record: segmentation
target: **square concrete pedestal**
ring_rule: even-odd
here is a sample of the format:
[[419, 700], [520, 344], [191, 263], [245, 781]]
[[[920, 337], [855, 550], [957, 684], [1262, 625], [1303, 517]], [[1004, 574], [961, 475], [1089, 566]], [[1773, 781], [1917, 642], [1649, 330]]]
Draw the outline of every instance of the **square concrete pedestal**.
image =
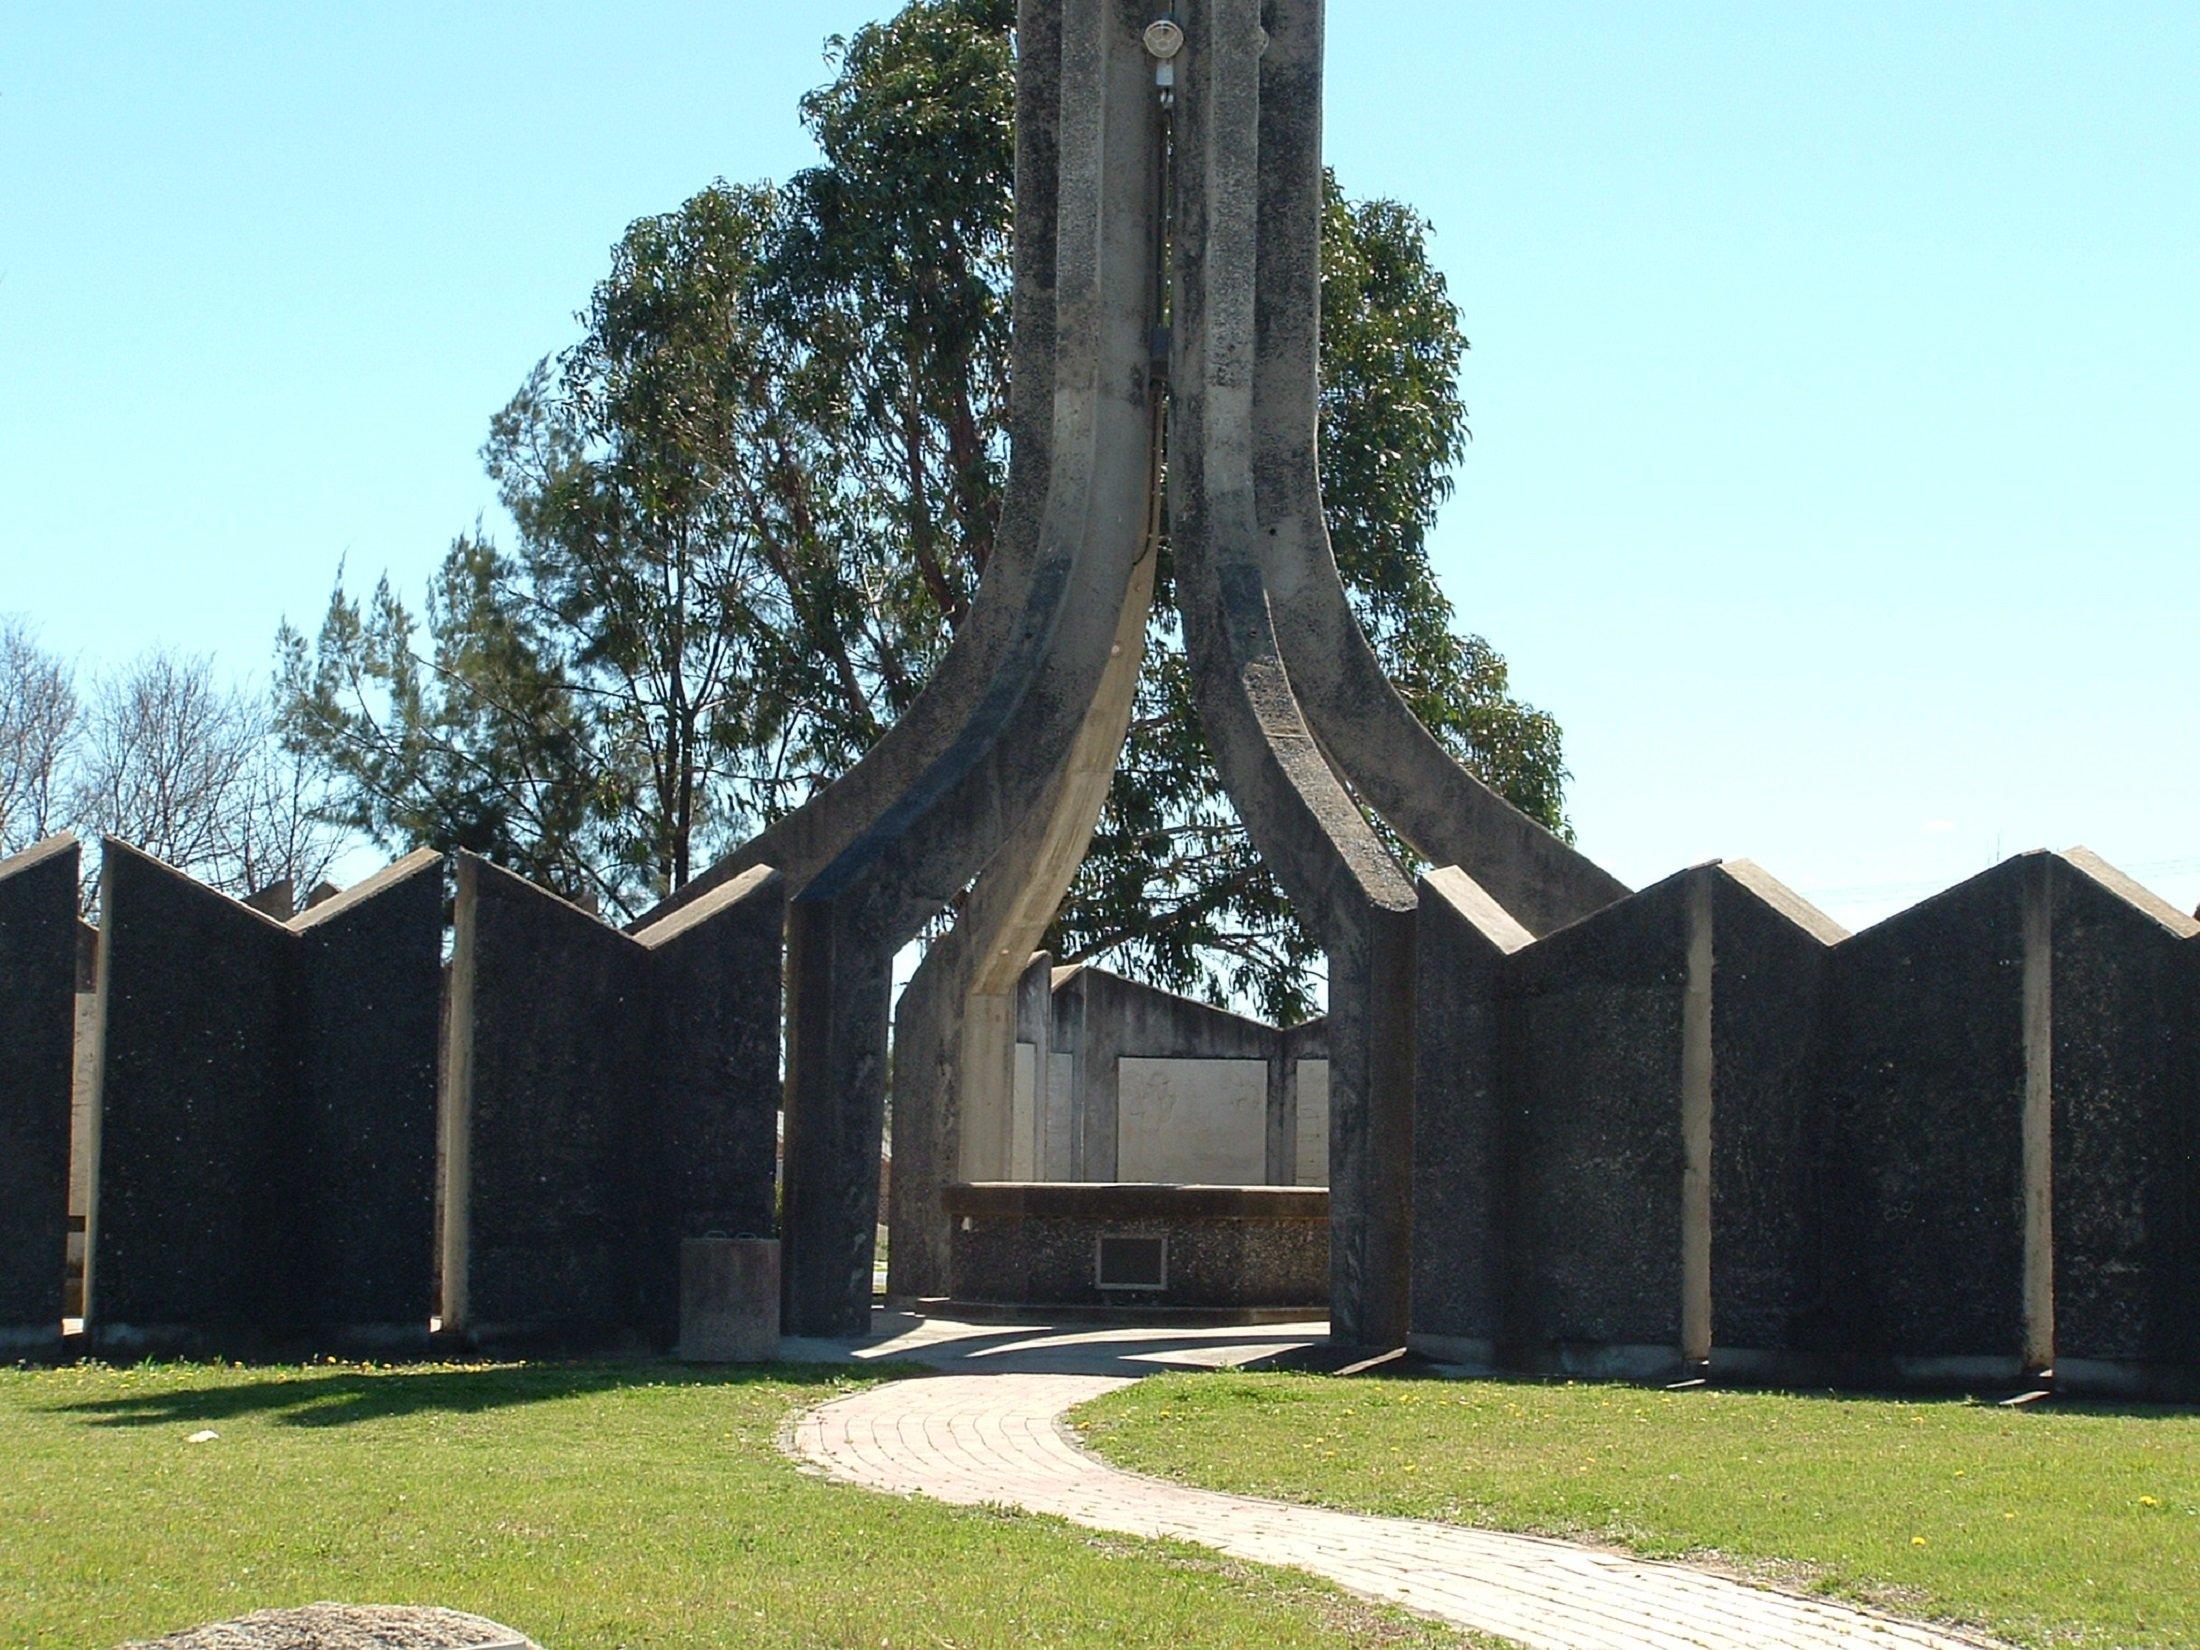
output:
[[780, 1243], [771, 1239], [706, 1237], [683, 1240], [681, 1249], [680, 1336], [677, 1355], [683, 1361], [703, 1363], [769, 1362], [778, 1356], [780, 1339]]

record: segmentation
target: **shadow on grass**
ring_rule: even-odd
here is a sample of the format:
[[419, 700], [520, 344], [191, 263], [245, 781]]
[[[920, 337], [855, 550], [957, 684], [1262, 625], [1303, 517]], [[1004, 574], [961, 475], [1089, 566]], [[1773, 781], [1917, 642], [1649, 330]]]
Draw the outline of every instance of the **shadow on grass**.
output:
[[796, 1388], [828, 1388], [837, 1383], [914, 1373], [905, 1367], [781, 1364], [700, 1369], [667, 1362], [630, 1361], [501, 1365], [462, 1369], [302, 1370], [290, 1375], [267, 1372], [216, 1385], [180, 1387], [49, 1406], [48, 1413], [80, 1416], [92, 1426], [133, 1428], [216, 1423], [241, 1417], [264, 1417], [280, 1425], [311, 1428], [332, 1427], [432, 1412], [472, 1414], [627, 1389], [659, 1387], [743, 1387], [764, 1384]]

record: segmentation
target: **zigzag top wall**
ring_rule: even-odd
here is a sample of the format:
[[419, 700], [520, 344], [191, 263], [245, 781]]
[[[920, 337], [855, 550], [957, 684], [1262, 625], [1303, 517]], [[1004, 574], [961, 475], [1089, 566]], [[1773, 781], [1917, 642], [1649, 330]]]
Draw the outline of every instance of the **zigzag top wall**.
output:
[[[323, 890], [295, 916], [285, 887], [235, 901], [116, 840], [106, 842], [90, 1012], [79, 1027], [78, 845], [63, 837], [0, 864], [0, 1351], [48, 1351], [62, 1342], [73, 1126], [89, 1173], [83, 1313], [88, 1341], [101, 1349], [244, 1352], [426, 1345], [439, 1307], [453, 1334], [669, 1346], [677, 1325], [680, 1238], [771, 1230], [782, 906], [777, 874], [761, 867], [630, 937], [542, 891], [469, 859], [459, 865], [459, 943], [446, 1016], [442, 857], [419, 852], [345, 893]], [[439, 1206], [453, 1213], [438, 1278]]]
[[112, 839], [104, 845], [96, 1020], [98, 1043], [85, 1317], [94, 1342], [118, 1348], [208, 1344], [227, 1348], [288, 1339], [425, 1340], [431, 1295], [436, 1041], [440, 994], [441, 858], [417, 853], [344, 895], [283, 923]]
[[2178, 1385], [2200, 1348], [2200, 927], [2084, 851], [2022, 856], [1853, 937], [1747, 861], [1694, 868], [1535, 942], [1456, 870], [1423, 880], [1414, 1334], [1430, 1351], [1532, 1366], [1646, 1372], [1708, 1359], [1714, 1368], [1878, 1380], [2009, 1378], [2052, 1366], [2079, 1383]]

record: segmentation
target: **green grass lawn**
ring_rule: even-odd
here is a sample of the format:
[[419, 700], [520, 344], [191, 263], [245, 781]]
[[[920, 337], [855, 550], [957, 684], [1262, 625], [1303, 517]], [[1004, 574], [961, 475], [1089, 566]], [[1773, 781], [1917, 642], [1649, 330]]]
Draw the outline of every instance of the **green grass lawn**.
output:
[[1077, 1421], [1098, 1451], [1128, 1467], [1223, 1489], [1397, 1515], [1586, 1538], [1652, 1555], [1709, 1558], [1757, 1576], [1995, 1630], [2027, 1644], [2132, 1647], [2200, 1646], [2200, 1414], [2051, 1404], [2013, 1410], [1954, 1401], [1869, 1400], [1700, 1388], [1668, 1392], [1613, 1385], [1227, 1374], [1163, 1375], [1079, 1410]]
[[712, 1375], [632, 1364], [414, 1368], [158, 1366], [0, 1372], [0, 1647], [87, 1650], [263, 1608], [317, 1601], [442, 1604], [503, 1620], [558, 1650], [796, 1646], [1386, 1646], [1460, 1645], [1461, 1640], [1306, 1579], [1232, 1563], [1198, 1550], [1099, 1537], [1047, 1520], [889, 1498], [801, 1475], [774, 1447], [790, 1414], [846, 1388], [847, 1372], [791, 1369]]

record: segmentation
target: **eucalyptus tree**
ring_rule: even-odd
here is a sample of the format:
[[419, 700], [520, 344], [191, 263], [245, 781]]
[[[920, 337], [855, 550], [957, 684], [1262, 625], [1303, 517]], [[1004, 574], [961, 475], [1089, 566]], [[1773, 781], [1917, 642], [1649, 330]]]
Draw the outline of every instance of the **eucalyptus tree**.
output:
[[[456, 540], [417, 618], [386, 582], [362, 600], [339, 586], [314, 641], [285, 628], [279, 665], [289, 737], [340, 772], [347, 821], [387, 843], [468, 847], [623, 914], [640, 910], [841, 771], [912, 701], [962, 615], [991, 552], [1004, 478], [1013, 166], [1013, 0], [920, 0], [832, 45], [835, 74], [800, 105], [821, 160], [778, 187], [716, 183], [625, 233], [568, 349], [541, 365], [494, 421], [484, 455], [516, 531], [508, 548], [479, 528]], [[1504, 660], [1482, 639], [1459, 631], [1431, 568], [1426, 541], [1467, 440], [1458, 376], [1466, 346], [1422, 217], [1395, 202], [1350, 200], [1331, 182], [1324, 252], [1322, 462], [1338, 566], [1386, 667], [1437, 736], [1519, 807], [1563, 829], [1559, 729], [1510, 694]], [[1317, 955], [1222, 796], [1190, 705], [1163, 548], [1148, 667], [1123, 761], [1087, 862], [1050, 938], [1063, 958], [1106, 958], [1158, 984], [1255, 1004], [1286, 1019], [1306, 1012]]]

